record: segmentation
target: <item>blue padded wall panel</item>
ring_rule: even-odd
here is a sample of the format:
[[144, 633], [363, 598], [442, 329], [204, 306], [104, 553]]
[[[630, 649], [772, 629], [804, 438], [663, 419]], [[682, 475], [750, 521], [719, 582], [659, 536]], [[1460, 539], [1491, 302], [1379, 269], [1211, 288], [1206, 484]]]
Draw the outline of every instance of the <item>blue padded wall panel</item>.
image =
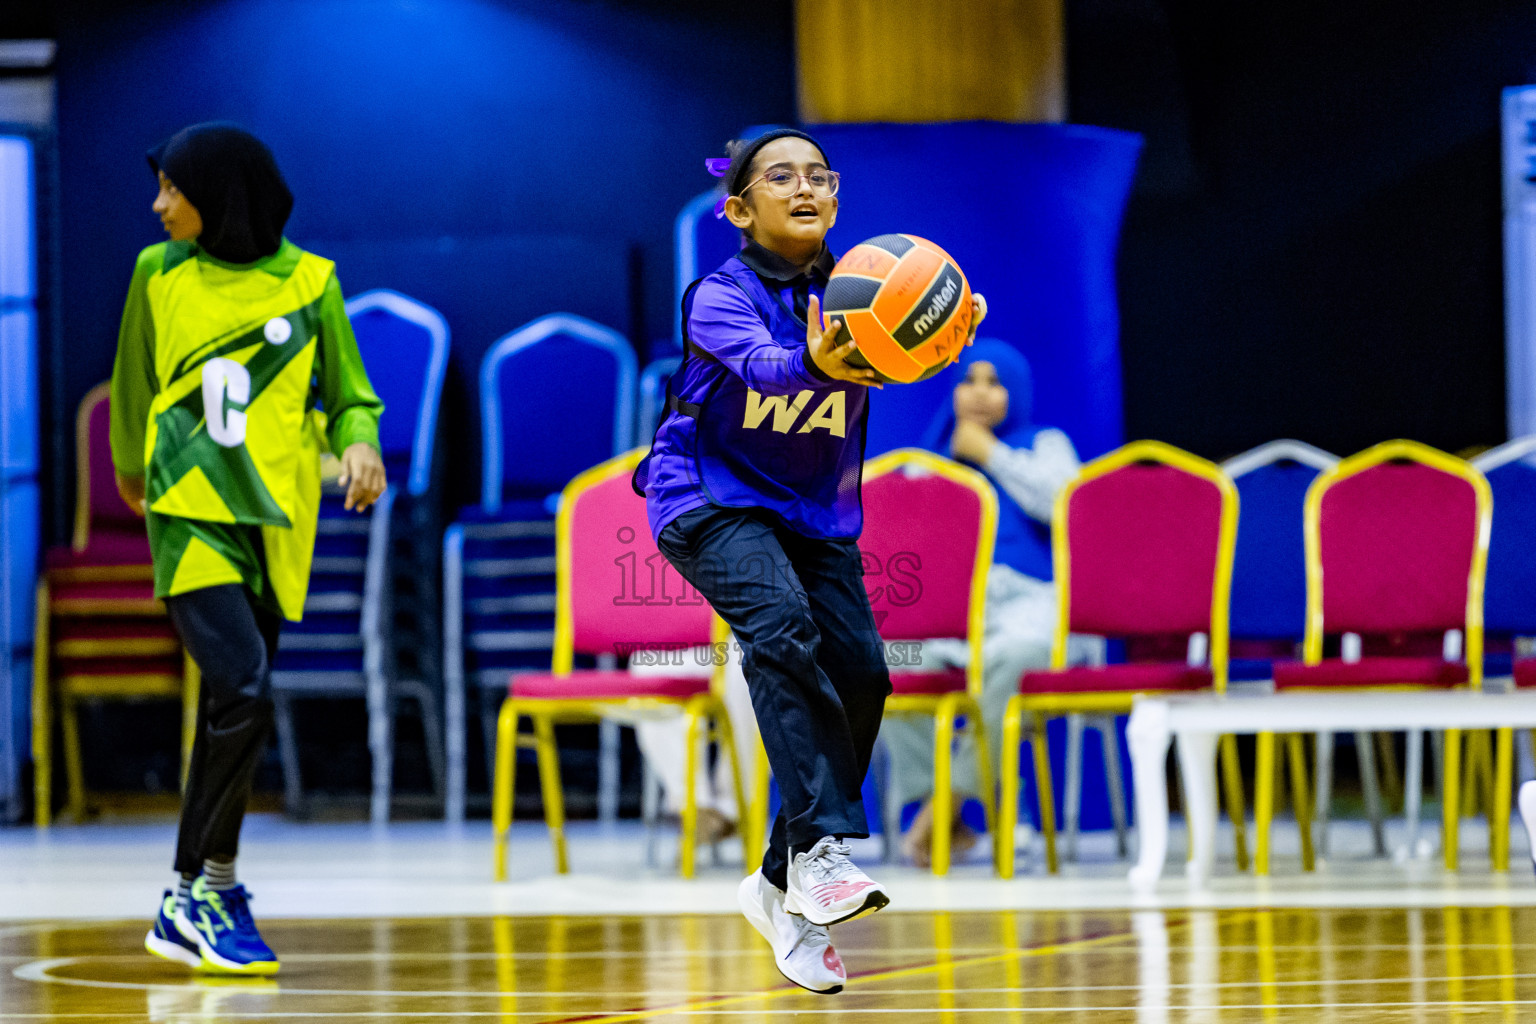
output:
[[35, 187], [33, 146], [30, 140], [17, 136], [0, 136], [0, 303], [34, 299], [36, 292], [36, 272], [34, 248]]
[[20, 476], [31, 477], [38, 472], [39, 446], [39, 422], [37, 366], [37, 315], [30, 304], [0, 314], [0, 474], [7, 478]]
[[40, 545], [39, 490], [36, 480], [17, 478], [9, 481], [0, 493], [0, 539], [4, 546], [0, 567], [4, 574], [3, 585], [6, 593], [0, 627], [5, 631], [0, 643], [12, 648], [30, 648], [33, 642], [34, 600]]
[[[828, 240], [839, 254], [871, 236], [894, 231], [923, 236], [944, 247], [960, 264], [974, 290], [985, 294], [991, 307], [984, 333], [1017, 344], [1034, 369], [1036, 420], [1065, 429], [1086, 457], [1103, 453], [1123, 441], [1115, 263], [1120, 224], [1142, 141], [1135, 134], [1084, 126], [969, 122], [919, 125], [825, 125], [810, 129], [825, 145], [830, 162], [843, 175], [837, 224]], [[941, 374], [924, 384], [888, 387], [872, 396], [868, 452], [872, 454], [918, 442], [955, 383], [954, 374]]]
[[34, 480], [13, 479], [0, 488], [0, 629], [5, 634], [0, 637], [0, 822], [19, 817], [23, 800], [19, 787], [21, 763], [29, 757], [31, 679], [30, 674], [35, 581], [39, 546], [39, 493]]

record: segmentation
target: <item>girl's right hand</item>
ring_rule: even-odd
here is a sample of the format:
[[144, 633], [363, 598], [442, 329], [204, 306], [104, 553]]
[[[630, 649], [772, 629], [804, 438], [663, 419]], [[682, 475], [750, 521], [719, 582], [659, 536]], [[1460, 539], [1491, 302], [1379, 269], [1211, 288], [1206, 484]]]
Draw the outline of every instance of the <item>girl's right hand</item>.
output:
[[115, 473], [115, 481], [118, 492], [122, 499], [135, 514], [141, 517], [145, 516], [145, 480], [144, 476], [134, 477], [129, 477]]
[[807, 348], [811, 359], [822, 373], [836, 380], [882, 388], [884, 381], [872, 368], [848, 364], [847, 357], [857, 351], [856, 342], [850, 337], [845, 343], [839, 344], [838, 337], [843, 327], [842, 320], [833, 320], [830, 327], [823, 331], [819, 300], [813, 294], [809, 299], [807, 315]]

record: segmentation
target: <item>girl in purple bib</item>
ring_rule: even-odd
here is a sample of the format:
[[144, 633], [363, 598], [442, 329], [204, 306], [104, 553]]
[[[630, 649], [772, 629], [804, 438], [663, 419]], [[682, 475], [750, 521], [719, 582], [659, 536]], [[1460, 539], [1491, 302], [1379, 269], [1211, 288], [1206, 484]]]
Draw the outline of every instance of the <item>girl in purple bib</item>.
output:
[[869, 835], [860, 792], [891, 684], [868, 598], [856, 541], [862, 526], [860, 487], [869, 386], [881, 386], [875, 372], [847, 361], [857, 348], [836, 320], [823, 330], [819, 304], [835, 261], [824, 241], [836, 218], [838, 177], [820, 145], [803, 132], [782, 128], [735, 147], [724, 173], [723, 215], [745, 235], [743, 251], [689, 288], [683, 302], [686, 353], [669, 389], [668, 411], [636, 476], [659, 549], [731, 628], [742, 649], [743, 667], [760, 733], [782, 796], [761, 869], [743, 881], [738, 895], [745, 915], [774, 948], [776, 964], [788, 979], [814, 992], [840, 992], [846, 975], [826, 928], [887, 905], [887, 892], [851, 861], [845, 839]]

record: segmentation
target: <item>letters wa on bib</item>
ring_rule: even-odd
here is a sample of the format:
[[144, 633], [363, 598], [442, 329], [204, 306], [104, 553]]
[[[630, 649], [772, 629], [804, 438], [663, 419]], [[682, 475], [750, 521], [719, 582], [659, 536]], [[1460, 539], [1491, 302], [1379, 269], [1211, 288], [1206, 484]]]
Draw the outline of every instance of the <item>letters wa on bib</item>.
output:
[[[836, 540], [857, 537], [862, 527], [860, 484], [867, 420], [867, 388], [827, 378], [807, 356], [805, 307], [809, 294], [820, 296], [836, 261], [826, 249], [805, 272], [752, 241], [742, 251], [690, 287], [684, 297], [685, 355], [668, 388], [668, 412], [658, 427], [652, 449], [635, 473], [635, 489], [646, 496], [653, 537], [681, 513], [706, 505], [765, 509], [799, 534]], [[711, 348], [702, 347], [691, 335], [694, 323], [710, 324]]]

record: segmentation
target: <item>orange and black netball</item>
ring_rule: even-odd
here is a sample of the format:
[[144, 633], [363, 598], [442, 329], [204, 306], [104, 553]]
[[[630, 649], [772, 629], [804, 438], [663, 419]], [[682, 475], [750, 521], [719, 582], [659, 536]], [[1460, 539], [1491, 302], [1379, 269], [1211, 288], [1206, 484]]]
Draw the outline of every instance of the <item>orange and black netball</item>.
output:
[[864, 241], [847, 252], [835, 267], [826, 288], [822, 306], [825, 325], [840, 318], [859, 348], [848, 362], [871, 367], [888, 382], [910, 383], [928, 378], [957, 359], [969, 334], [973, 314], [970, 286], [958, 265], [943, 249], [926, 239], [906, 234], [886, 234]]

